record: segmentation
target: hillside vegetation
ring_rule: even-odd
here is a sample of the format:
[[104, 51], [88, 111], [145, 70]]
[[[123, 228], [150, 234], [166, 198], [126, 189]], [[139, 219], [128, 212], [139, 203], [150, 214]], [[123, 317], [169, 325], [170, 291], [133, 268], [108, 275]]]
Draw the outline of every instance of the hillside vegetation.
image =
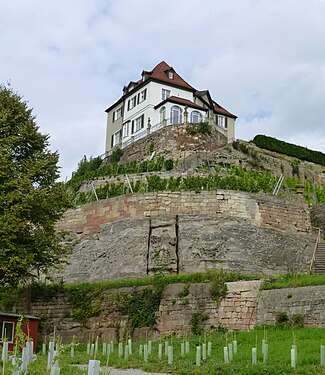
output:
[[[309, 204], [325, 202], [325, 191], [324, 184], [320, 183], [316, 184], [313, 177], [304, 173], [299, 173], [300, 167], [300, 158], [315, 162], [325, 162], [325, 155], [319, 152], [313, 151], [266, 136], [257, 135], [251, 144], [244, 142], [234, 141], [232, 149], [242, 153], [243, 160], [248, 156], [251, 160], [246, 160], [246, 164], [237, 166], [216, 162], [211, 164], [207, 159], [203, 164], [198, 162], [195, 168], [189, 171], [182, 159], [160, 156], [153, 160], [131, 161], [125, 164], [118, 162], [123, 152], [118, 149], [112, 157], [110, 162], [104, 161], [99, 157], [87, 159], [86, 156], [82, 159], [72, 177], [67, 183], [74, 196], [75, 203], [79, 205], [98, 199], [106, 199], [125, 194], [164, 191], [194, 191], [223, 189], [235, 190], [253, 193], [261, 193], [272, 194], [279, 177], [267, 163], [266, 152], [270, 150], [299, 158], [289, 160], [292, 176], [287, 175], [279, 195], [291, 199], [298, 185], [304, 185], [304, 197]], [[88, 187], [87, 191], [80, 191], [81, 186], [87, 181], [100, 181], [96, 186]], [[253, 144], [263, 147], [259, 153], [253, 149]], [[229, 146], [225, 149], [231, 156], [231, 150]], [[284, 161], [287, 156], [283, 156], [282, 160], [279, 154], [278, 159]], [[129, 181], [125, 178], [125, 174], [129, 175]]]

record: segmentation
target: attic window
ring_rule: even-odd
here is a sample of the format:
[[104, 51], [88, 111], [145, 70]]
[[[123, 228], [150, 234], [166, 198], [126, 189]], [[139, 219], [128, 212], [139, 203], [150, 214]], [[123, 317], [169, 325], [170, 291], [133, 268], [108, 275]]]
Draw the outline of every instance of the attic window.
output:
[[169, 70], [171, 71], [168, 71], [168, 77], [169, 79], [173, 79], [174, 78], [174, 74], [173, 71]]

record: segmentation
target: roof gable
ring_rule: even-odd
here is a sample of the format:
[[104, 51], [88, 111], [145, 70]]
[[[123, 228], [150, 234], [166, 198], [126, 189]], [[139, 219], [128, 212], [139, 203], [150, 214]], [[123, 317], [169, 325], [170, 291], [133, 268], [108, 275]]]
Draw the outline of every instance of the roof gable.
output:
[[[149, 79], [149, 78], [174, 85], [176, 85], [184, 88], [188, 90], [195, 90], [192, 86], [185, 81], [175, 70], [164, 61], [162, 61], [154, 67], [151, 71], [143, 71], [142, 76], [146, 78], [144, 79]], [[173, 78], [169, 78], [168, 76], [168, 72], [173, 72]]]

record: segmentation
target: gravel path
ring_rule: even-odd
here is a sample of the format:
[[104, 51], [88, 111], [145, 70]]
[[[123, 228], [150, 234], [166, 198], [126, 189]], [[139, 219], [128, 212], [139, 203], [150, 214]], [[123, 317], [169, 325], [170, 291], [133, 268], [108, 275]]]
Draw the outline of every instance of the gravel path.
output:
[[148, 373], [141, 370], [135, 369], [119, 369], [103, 367], [102, 369], [101, 367], [101, 372], [102, 374], [117, 375], [167, 375], [169, 374], [163, 373]]
[[[100, 367], [100, 374], [107, 375], [169, 375], [165, 373], [151, 373], [145, 372], [141, 370], [135, 369], [116, 369], [112, 367]], [[83, 369], [87, 369], [89, 367], [86, 365], [80, 365], [82, 366], [78, 366], [78, 367]]]

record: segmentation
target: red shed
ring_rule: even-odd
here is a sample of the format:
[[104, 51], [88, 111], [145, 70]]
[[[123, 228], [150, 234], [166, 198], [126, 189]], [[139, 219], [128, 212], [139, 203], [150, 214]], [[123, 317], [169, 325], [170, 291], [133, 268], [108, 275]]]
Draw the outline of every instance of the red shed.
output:
[[22, 329], [25, 334], [29, 336], [33, 340], [34, 344], [34, 352], [36, 352], [37, 344], [38, 326], [39, 318], [32, 316], [9, 313], [0, 312], [0, 344], [2, 347], [2, 338], [6, 338], [9, 343], [9, 351], [13, 350], [14, 345], [15, 331], [18, 320], [23, 316], [23, 320]]

